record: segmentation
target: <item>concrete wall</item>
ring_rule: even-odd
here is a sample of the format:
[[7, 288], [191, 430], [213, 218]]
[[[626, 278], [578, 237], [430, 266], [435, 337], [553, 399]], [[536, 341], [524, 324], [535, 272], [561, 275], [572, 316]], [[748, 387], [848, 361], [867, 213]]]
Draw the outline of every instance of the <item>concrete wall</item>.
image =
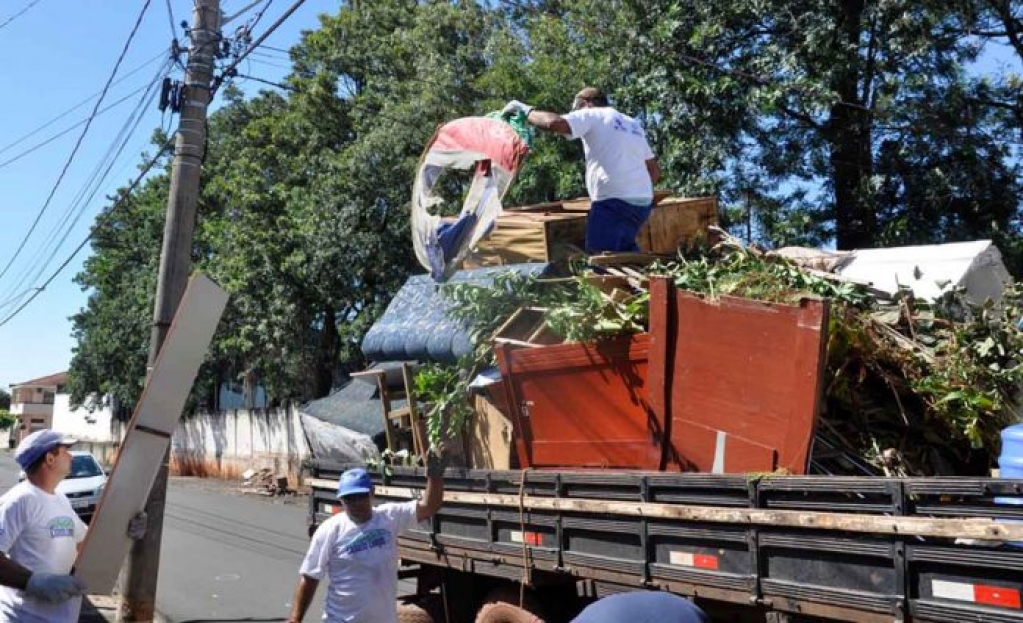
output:
[[175, 475], [237, 479], [244, 470], [268, 468], [276, 474], [287, 475], [293, 487], [298, 485], [301, 462], [310, 455], [301, 424], [299, 414], [294, 408], [234, 410], [213, 413], [202, 413], [184, 418], [180, 421], [172, 439], [171, 470]]
[[90, 412], [87, 408], [72, 409], [68, 394], [61, 393], [56, 395], [53, 407], [52, 428], [57, 431], [81, 440], [110, 443], [119, 441], [123, 435], [123, 425], [113, 416], [113, 410], [109, 404], [101, 402], [101, 406]]

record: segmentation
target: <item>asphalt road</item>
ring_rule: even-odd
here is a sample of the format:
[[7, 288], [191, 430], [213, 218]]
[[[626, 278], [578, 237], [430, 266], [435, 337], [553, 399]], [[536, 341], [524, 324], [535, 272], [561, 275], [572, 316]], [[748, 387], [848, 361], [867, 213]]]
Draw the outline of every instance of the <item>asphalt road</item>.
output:
[[[298, 569], [307, 546], [304, 499], [279, 500], [239, 493], [235, 483], [173, 478], [169, 487], [157, 592], [157, 610], [171, 623], [256, 622], [282, 621], [290, 608], [291, 596], [298, 578]], [[18, 468], [9, 450], [0, 452], [0, 493], [17, 483]], [[321, 618], [324, 591], [321, 587], [305, 621], [317, 621]]]

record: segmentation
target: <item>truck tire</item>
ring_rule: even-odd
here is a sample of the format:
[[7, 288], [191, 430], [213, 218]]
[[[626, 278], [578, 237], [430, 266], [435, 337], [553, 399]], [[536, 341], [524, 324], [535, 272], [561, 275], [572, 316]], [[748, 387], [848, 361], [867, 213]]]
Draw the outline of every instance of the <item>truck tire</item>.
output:
[[532, 596], [527, 593], [522, 608], [518, 606], [520, 602], [518, 589], [509, 587], [496, 589], [490, 592], [476, 615], [475, 623], [545, 623], [545, 618], [541, 609]]
[[398, 608], [397, 617], [398, 623], [437, 623], [434, 618], [427, 610], [416, 604], [399, 604]]
[[398, 623], [444, 623], [443, 607], [439, 600], [433, 596], [429, 596], [417, 603], [405, 603], [399, 602], [398, 607], [398, 615], [397, 619]]

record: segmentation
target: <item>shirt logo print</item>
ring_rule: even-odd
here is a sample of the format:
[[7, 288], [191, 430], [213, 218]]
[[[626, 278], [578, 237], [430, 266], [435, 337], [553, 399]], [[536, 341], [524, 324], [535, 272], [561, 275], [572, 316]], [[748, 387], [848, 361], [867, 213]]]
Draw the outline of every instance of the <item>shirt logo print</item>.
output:
[[65, 517], [57, 517], [51, 520], [47, 526], [50, 532], [51, 538], [73, 537], [74, 533], [74, 525], [73, 520], [69, 517], [63, 516]]
[[389, 532], [384, 529], [377, 528], [361, 533], [342, 545], [341, 549], [344, 554], [353, 555], [370, 549], [386, 547], [389, 541]]

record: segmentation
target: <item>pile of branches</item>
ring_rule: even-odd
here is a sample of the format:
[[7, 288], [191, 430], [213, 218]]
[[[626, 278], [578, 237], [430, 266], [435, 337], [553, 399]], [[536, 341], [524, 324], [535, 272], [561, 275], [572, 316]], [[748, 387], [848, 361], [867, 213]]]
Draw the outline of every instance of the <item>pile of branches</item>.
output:
[[[796, 303], [804, 297], [823, 297], [832, 300], [825, 378], [825, 398], [818, 429], [818, 444], [849, 454], [870, 471], [891, 475], [986, 475], [998, 455], [1000, 429], [1018, 420], [1023, 380], [1023, 290], [1011, 284], [998, 304], [971, 305], [957, 289], [934, 302], [915, 299], [908, 289], [889, 297], [833, 274], [801, 266], [784, 257], [745, 246], [727, 235], [719, 245], [676, 261], [649, 266], [646, 274], [670, 277], [678, 287], [711, 298], [728, 295], [779, 303]], [[477, 348], [473, 355], [451, 369], [427, 368], [420, 391], [445, 406], [432, 416], [438, 436], [441, 419], [457, 429], [472, 412], [465, 399], [468, 381], [484, 366], [494, 364], [489, 337], [519, 306], [545, 307], [548, 328], [570, 341], [591, 341], [624, 333], [646, 331], [649, 295], [642, 287], [608, 295], [583, 273], [570, 280], [545, 281], [507, 275], [488, 288], [465, 284], [445, 286], [445, 292], [453, 304], [452, 314], [469, 325]]]

